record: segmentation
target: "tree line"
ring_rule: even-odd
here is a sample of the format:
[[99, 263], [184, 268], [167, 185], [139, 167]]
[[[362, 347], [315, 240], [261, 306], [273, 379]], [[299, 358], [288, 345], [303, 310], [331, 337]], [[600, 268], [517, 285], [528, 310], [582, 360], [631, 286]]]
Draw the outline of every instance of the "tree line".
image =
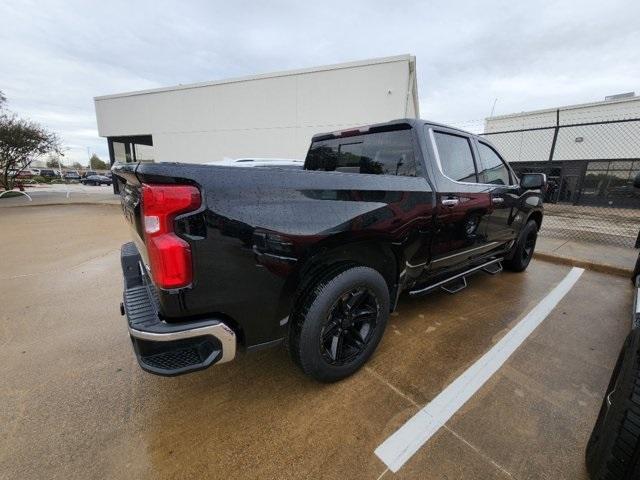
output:
[[[87, 168], [91, 170], [108, 170], [110, 167], [106, 162], [101, 159], [98, 155], [94, 153], [91, 157], [88, 165], [83, 165], [78, 162], [73, 162], [70, 168], [77, 170], [85, 169]], [[60, 168], [60, 162], [57, 156], [51, 154], [46, 161], [46, 166], [49, 168]]]

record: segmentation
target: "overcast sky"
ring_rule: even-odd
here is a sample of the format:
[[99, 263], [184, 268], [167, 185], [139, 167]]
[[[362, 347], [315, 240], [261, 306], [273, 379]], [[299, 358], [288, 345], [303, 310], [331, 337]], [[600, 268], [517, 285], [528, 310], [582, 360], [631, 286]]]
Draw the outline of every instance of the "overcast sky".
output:
[[498, 98], [495, 114], [501, 114], [599, 100], [610, 94], [640, 90], [640, 0], [577, 1], [571, 2], [464, 1], [430, 2], [392, 1], [382, 2], [318, 1], [281, 2], [203, 1], [1, 1], [0, 6], [0, 88], [9, 99], [8, 109], [34, 119], [59, 133], [68, 149], [65, 163], [87, 159], [87, 149], [107, 158], [106, 140], [97, 136], [93, 96], [136, 90], [409, 53], [416, 55], [421, 117], [466, 127], [477, 126], [490, 113], [494, 98]]

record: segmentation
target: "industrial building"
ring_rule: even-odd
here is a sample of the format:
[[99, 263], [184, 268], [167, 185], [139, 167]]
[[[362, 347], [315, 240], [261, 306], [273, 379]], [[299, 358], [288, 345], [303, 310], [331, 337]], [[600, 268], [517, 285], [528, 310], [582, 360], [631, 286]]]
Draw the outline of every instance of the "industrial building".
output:
[[485, 118], [485, 135], [495, 144], [517, 172], [542, 172], [547, 174], [549, 181], [546, 201], [584, 205], [601, 205], [640, 208], [640, 195], [632, 185], [633, 179], [640, 171], [640, 97], [632, 93], [611, 96], [597, 102]]
[[404, 55], [356, 62], [194, 84], [102, 96], [94, 98], [99, 135], [107, 138], [111, 163], [131, 161], [167, 161], [201, 163], [241, 157], [304, 158], [312, 136], [316, 133], [419, 115], [415, 56]]

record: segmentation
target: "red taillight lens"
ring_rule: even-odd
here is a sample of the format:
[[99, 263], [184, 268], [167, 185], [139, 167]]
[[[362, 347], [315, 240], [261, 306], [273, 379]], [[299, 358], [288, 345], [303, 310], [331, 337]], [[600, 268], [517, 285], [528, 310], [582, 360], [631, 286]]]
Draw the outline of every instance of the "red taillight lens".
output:
[[142, 210], [145, 238], [152, 276], [157, 286], [166, 289], [183, 287], [189, 285], [192, 281], [192, 270], [191, 253], [189, 244], [174, 233], [173, 226], [173, 221], [176, 215], [197, 209], [201, 203], [200, 191], [195, 187], [187, 185], [165, 185], [143, 184], [142, 191]]

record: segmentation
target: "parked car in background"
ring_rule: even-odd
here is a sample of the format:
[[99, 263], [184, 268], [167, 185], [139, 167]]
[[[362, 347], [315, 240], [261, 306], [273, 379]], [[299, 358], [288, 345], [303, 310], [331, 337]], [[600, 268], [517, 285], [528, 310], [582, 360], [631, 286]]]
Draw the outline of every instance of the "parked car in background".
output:
[[77, 170], [73, 170], [69, 171], [65, 171], [63, 175], [63, 179], [68, 180], [80, 180], [81, 177]]
[[85, 177], [80, 180], [83, 185], [91, 185], [95, 186], [104, 185], [112, 185], [112, 179], [104, 175], [94, 174], [96, 175], [90, 175]]
[[11, 169], [13, 170], [9, 170], [9, 176], [12, 177], [17, 180], [22, 180], [31, 179], [33, 175], [33, 174], [30, 170], [26, 169], [25, 170], [21, 170]]
[[226, 166], [245, 167], [276, 167], [298, 169], [302, 169], [304, 166], [304, 161], [296, 159], [259, 158], [253, 158], [245, 157], [243, 158], [231, 159], [225, 158], [224, 160], [216, 162], [207, 162], [208, 165]]
[[51, 179], [58, 178], [58, 175], [54, 169], [40, 169], [40, 171], [39, 175], [44, 178]]
[[[631, 315], [631, 330], [621, 350], [604, 397], [598, 417], [587, 446], [586, 455], [587, 468], [593, 480], [626, 479], [640, 479], [640, 255], [639, 253], [631, 279], [634, 286], [634, 296]], [[640, 191], [640, 173], [634, 180], [633, 186], [636, 191]], [[640, 248], [640, 232], [636, 246]]]
[[33, 172], [32, 174], [31, 170], [26, 169], [18, 172], [16, 176], [17, 179], [31, 179], [33, 176]]
[[99, 172], [91, 170], [89, 170], [84, 172], [83, 172], [81, 176], [83, 178], [85, 178], [89, 176], [99, 175]]
[[310, 377], [322, 381], [337, 381], [357, 371], [373, 353], [383, 335], [390, 312], [394, 311], [402, 291], [416, 297], [441, 288], [453, 294], [467, 285], [466, 278], [476, 272], [498, 273], [504, 267], [517, 273], [526, 269], [533, 255], [543, 215], [542, 192], [546, 178], [543, 174], [523, 174], [519, 180], [488, 139], [451, 127], [415, 119], [402, 120], [314, 136], [302, 170], [167, 163], [114, 164], [113, 171], [120, 183], [123, 214], [132, 227], [133, 242], [122, 245], [121, 258], [125, 287], [121, 313], [127, 316], [128, 328], [139, 364], [147, 371], [162, 375], [177, 375], [232, 360], [239, 349], [250, 351], [285, 343], [294, 362]]

